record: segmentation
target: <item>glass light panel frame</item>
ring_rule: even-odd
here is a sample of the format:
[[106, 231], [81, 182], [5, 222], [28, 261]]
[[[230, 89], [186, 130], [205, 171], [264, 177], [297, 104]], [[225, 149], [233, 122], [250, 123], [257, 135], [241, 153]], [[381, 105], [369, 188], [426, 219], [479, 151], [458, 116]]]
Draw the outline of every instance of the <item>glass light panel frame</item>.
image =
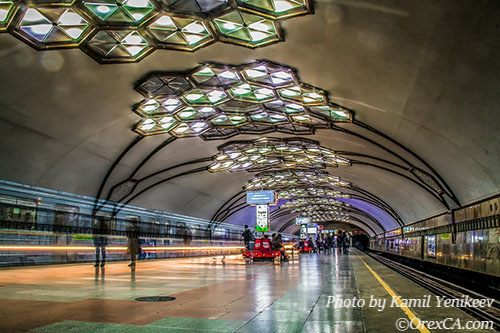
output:
[[301, 138], [260, 138], [260, 139], [249, 141], [232, 141], [218, 147], [219, 154], [214, 157], [214, 161], [208, 168], [209, 172], [232, 171], [246, 170], [250, 172], [261, 171], [272, 169], [291, 169], [295, 168], [302, 169], [324, 169], [327, 167], [350, 166], [349, 160], [335, 153], [333, 150], [320, 146], [318, 141]]
[[[312, 134], [315, 129], [329, 128], [329, 122], [352, 122], [352, 112], [328, 101], [327, 94], [319, 89], [301, 83], [295, 71], [290, 67], [263, 60], [253, 63], [236, 66], [213, 63], [204, 64], [188, 72], [154, 72], [138, 82], [135, 88], [145, 98], [134, 106], [132, 110], [140, 116], [145, 118], [171, 114], [182, 120], [176, 114], [185, 111], [186, 107], [194, 108], [197, 113], [204, 107], [210, 107], [215, 112], [193, 115], [193, 119], [207, 119], [210, 128], [201, 134], [189, 132], [192, 137], [198, 135], [205, 139], [220, 139], [239, 134], [263, 134], [273, 132], [280, 132], [294, 134]], [[305, 87], [311, 92], [318, 92], [319, 99], [324, 101], [323, 105], [313, 106], [302, 105], [291, 99], [282, 100], [278, 92], [282, 89], [294, 89], [301, 93]], [[312, 108], [324, 107], [329, 112], [345, 113], [346, 117], [332, 117], [312, 111]], [[156, 131], [150, 132], [139, 131], [141, 135], [166, 133], [178, 137], [172, 130]]]
[[249, 182], [245, 187], [246, 190], [263, 190], [282, 187], [295, 186], [319, 186], [342, 187], [350, 187], [350, 183], [336, 176], [334, 176], [323, 170], [302, 170], [286, 170], [270, 172], [266, 172], [258, 174], [252, 179]]
[[[312, 0], [268, 0], [281, 3], [288, 2], [305, 1], [305, 10], [288, 12], [284, 15], [270, 15], [264, 10], [256, 10], [250, 5], [237, 5], [236, 0], [229, 0], [225, 3], [220, 1], [221, 6], [212, 6], [205, 0], [83, 0], [79, 1], [71, 0], [52, 1], [46, 0], [23, 2], [0, 0], [0, 32], [8, 31], [37, 50], [43, 50], [79, 47], [101, 64], [137, 62], [157, 49], [163, 49], [193, 52], [218, 41], [254, 48], [266, 46], [284, 40], [280, 21], [295, 16], [313, 13]], [[72, 38], [65, 40], [53, 38], [44, 38], [48, 32], [63, 30], [53, 19], [42, 20], [36, 24], [31, 34], [22, 29], [22, 14], [30, 8], [50, 12], [63, 7], [69, 9], [84, 20], [88, 26], [82, 34], [77, 33], [78, 27], [71, 27], [67, 35]], [[101, 31], [108, 33], [114, 30], [123, 30], [136, 31], [148, 40], [147, 52], [126, 52], [117, 57], [117, 52], [106, 52], [95, 51], [95, 38], [106, 38]], [[194, 11], [184, 4], [188, 2], [202, 6], [208, 5], [207, 10]], [[132, 50], [137, 50], [139, 46], [132, 46]]]
[[13, 18], [9, 28], [10, 33], [32, 47], [38, 50], [77, 48], [96, 30], [91, 21], [84, 15], [69, 4], [63, 3], [53, 4], [49, 3], [45, 5], [36, 6], [32, 4], [20, 6]]

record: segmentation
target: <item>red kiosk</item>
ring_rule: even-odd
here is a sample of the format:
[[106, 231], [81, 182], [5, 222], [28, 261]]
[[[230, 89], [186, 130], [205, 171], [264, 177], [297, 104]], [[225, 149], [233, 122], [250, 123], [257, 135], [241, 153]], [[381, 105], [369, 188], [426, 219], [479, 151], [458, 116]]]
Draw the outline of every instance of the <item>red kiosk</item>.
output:
[[271, 251], [271, 243], [269, 239], [264, 238], [260, 239], [255, 240], [254, 250], [243, 250], [242, 254], [244, 258], [249, 258], [255, 262], [260, 261], [273, 261], [277, 258], [280, 258], [281, 254], [280, 251]]

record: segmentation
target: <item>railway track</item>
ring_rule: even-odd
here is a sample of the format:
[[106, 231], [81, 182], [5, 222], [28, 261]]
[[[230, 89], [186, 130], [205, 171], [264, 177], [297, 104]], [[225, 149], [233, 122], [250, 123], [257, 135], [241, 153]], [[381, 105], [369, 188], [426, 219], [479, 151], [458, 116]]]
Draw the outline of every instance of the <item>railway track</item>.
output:
[[[471, 299], [481, 299], [490, 298], [486, 296], [428, 274], [422, 272], [397, 262], [371, 252], [367, 254], [374, 259], [416, 283], [431, 291], [439, 296], [443, 296], [450, 299], [461, 299], [468, 296]], [[495, 299], [491, 307], [475, 307], [469, 306], [461, 307], [462, 310], [482, 321], [489, 321], [493, 322], [494, 329], [500, 332], [500, 302]]]

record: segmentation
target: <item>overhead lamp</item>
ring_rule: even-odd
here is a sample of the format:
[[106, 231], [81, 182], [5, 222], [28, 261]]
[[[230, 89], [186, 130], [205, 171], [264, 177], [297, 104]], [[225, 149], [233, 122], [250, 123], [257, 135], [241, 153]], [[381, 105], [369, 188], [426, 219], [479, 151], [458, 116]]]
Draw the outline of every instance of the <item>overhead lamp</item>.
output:
[[[197, 133], [188, 131], [192, 137], [198, 135], [205, 139], [227, 138], [237, 134], [263, 134], [271, 132], [281, 132], [301, 135], [310, 134], [316, 129], [329, 127], [329, 122], [349, 122], [352, 118], [351, 112], [329, 102], [325, 92], [300, 82], [295, 72], [290, 68], [267, 61], [258, 61], [253, 63], [237, 66], [218, 64], [204, 64], [187, 73], [154, 73], [139, 82], [135, 89], [146, 98], [135, 105], [133, 111], [145, 118], [169, 114], [182, 121], [187, 111], [193, 112], [190, 119], [205, 119], [209, 125], [208, 130]], [[166, 133], [178, 137], [178, 132], [166, 131], [139, 132], [143, 135]], [[287, 98], [281, 97], [285, 88], [291, 91]], [[315, 102], [304, 101], [304, 96], [310, 96]], [[211, 112], [202, 113], [203, 107], [208, 107]], [[327, 151], [324, 157], [329, 157]]]
[[[220, 153], [213, 159], [218, 160], [227, 160], [230, 162], [226, 167], [214, 163], [209, 166], [209, 171], [216, 172], [230, 170], [233, 165], [240, 164], [242, 156], [248, 159], [251, 164], [245, 169], [249, 171], [260, 171], [268, 169], [286, 169], [297, 168], [302, 169], [306, 168], [319, 169], [323, 169], [327, 167], [337, 167], [341, 165], [349, 166], [349, 160], [335, 154], [335, 152], [323, 147], [319, 148], [319, 142], [302, 138], [288, 138], [284, 139], [272, 138], [260, 138], [260, 139], [249, 141], [232, 141], [218, 147]], [[314, 147], [317, 153], [311, 153]], [[326, 150], [330, 154], [323, 154]]]

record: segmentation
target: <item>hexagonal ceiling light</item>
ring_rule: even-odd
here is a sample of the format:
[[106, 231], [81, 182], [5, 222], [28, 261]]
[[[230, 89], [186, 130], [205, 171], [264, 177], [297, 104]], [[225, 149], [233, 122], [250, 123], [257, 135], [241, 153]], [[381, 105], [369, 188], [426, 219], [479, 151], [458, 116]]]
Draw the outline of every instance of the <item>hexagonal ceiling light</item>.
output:
[[273, 169], [291, 169], [296, 168], [305, 169], [324, 169], [328, 167], [349, 166], [349, 160], [338, 155], [333, 151], [327, 148], [320, 146], [319, 142], [302, 138], [287, 138], [283, 139], [275, 138], [260, 138], [260, 139], [248, 141], [232, 141], [218, 147], [220, 153], [214, 157], [214, 161], [208, 168], [209, 172], [232, 171], [236, 171], [245, 170], [251, 172]]
[[344, 215], [334, 214], [326, 212], [321, 212], [317, 213], [313, 213], [313, 214], [308, 213], [304, 213], [300, 214], [300, 216], [309, 217], [311, 218], [311, 222], [314, 223], [335, 222], [349, 222], [350, 220], [350, 215]]
[[305, 186], [301, 187], [294, 187], [279, 189], [277, 190], [278, 198], [286, 200], [288, 199], [305, 198], [311, 197], [334, 198], [350, 198], [350, 195], [343, 193], [340, 191], [327, 187], [320, 187]]
[[58, 0], [36, 0], [24, 1], [0, 0], [0, 31], [8, 31], [37, 50], [44, 50], [56, 48], [80, 48], [100, 63], [138, 62], [156, 49], [193, 51], [219, 41], [255, 48], [284, 40], [279, 21], [291, 17], [313, 13], [312, 0]]
[[217, 139], [226, 138], [239, 134], [263, 134], [275, 131], [294, 134], [312, 134], [316, 128], [328, 128], [330, 122], [349, 122], [353, 119], [351, 112], [340, 106], [329, 102], [326, 92], [300, 82], [294, 70], [288, 67], [267, 61], [258, 61], [253, 63], [237, 66], [214, 64], [206, 64], [186, 73], [154, 73], [137, 83], [135, 89], [146, 97], [132, 109], [144, 119], [133, 128], [139, 135], [147, 135], [167, 133], [175, 137], [199, 136], [205, 139]]
[[312, 186], [349, 187], [350, 183], [328, 173], [328, 172], [321, 170], [282, 170], [278, 171], [265, 172], [258, 174], [245, 186], [245, 190], [249, 191], [270, 189], [293, 186]]
[[330, 198], [314, 197], [307, 198], [295, 198], [288, 201], [279, 207], [283, 209], [290, 208], [295, 208], [314, 205], [324, 205], [340, 207], [350, 207], [350, 205], [338, 200]]
[[295, 208], [291, 210], [295, 213], [307, 213], [312, 214], [316, 212], [321, 212], [325, 213], [326, 212], [332, 214], [344, 215], [348, 215], [343, 208], [336, 205], [311, 204], [313, 205], [308, 205]]

